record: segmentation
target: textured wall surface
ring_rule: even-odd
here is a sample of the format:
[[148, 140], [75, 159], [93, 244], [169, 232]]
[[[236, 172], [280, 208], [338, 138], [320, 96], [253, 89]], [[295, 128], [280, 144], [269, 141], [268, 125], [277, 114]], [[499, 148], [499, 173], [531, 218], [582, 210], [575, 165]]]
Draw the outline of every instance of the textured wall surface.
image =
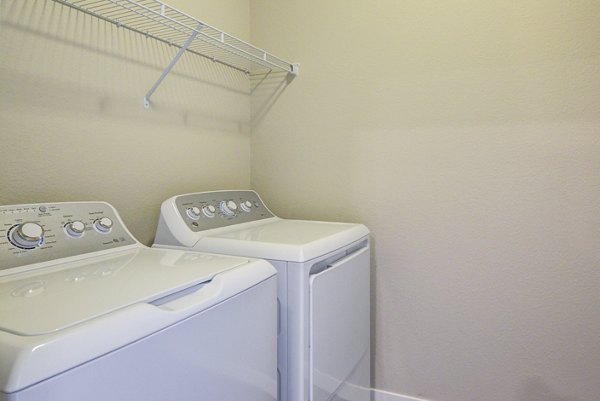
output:
[[600, 3], [596, 1], [447, 2], [386, 0], [377, 2], [252, 0], [251, 5], [251, 37], [256, 44], [300, 62], [300, 75], [290, 86], [272, 79], [264, 86], [278, 89], [276, 96], [255, 96], [252, 143], [252, 184], [278, 214], [288, 217], [364, 222], [371, 228], [374, 242], [374, 383], [377, 388], [436, 401], [588, 401], [600, 399], [600, 174]]
[[[136, 237], [147, 245], [152, 243], [161, 201], [178, 193], [224, 188], [248, 188], [250, 180], [250, 87], [246, 75], [194, 56], [185, 55], [154, 94], [152, 110], [144, 110], [142, 99], [175, 54], [176, 49], [46, 0], [2, 0], [0, 4], [0, 204], [81, 200], [103, 200], [114, 204]], [[187, 1], [179, 0], [168, 3], [248, 41], [249, 35], [249, 0], [225, 0]]]

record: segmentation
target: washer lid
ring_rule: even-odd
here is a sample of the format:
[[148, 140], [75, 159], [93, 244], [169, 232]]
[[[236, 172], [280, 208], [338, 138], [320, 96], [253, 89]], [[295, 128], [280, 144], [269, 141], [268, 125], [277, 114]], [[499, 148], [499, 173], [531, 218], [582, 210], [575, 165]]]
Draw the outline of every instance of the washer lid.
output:
[[0, 278], [0, 330], [23, 336], [34, 336], [56, 332], [134, 304], [150, 302], [198, 284], [209, 281], [218, 273], [249, 263], [247, 259], [224, 256], [147, 248], [143, 247], [131, 250], [74, 262], [55, 264], [49, 267]]
[[234, 230], [229, 227], [223, 231], [219, 230], [202, 237], [196, 245], [196, 249], [233, 255], [299, 262], [304, 262], [341, 248], [364, 237], [369, 234], [369, 230], [363, 224], [356, 224], [313, 221], [278, 219], [257, 225], [252, 223], [236, 226]]

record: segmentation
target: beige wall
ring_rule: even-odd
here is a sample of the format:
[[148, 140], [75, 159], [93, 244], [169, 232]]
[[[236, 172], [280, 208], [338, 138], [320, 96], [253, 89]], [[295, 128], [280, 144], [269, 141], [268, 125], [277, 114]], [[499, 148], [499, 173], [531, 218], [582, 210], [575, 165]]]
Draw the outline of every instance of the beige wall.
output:
[[[268, 96], [253, 101], [262, 118], [255, 119], [252, 140], [252, 184], [279, 215], [289, 217], [365, 222], [371, 229], [374, 242], [374, 383], [377, 388], [438, 401], [555, 401], [600, 399], [600, 162], [600, 3], [596, 1], [376, 1], [251, 1], [251, 38], [256, 44], [300, 62], [300, 75], [289, 87], [282, 86], [265, 113]], [[269, 87], [279, 87], [274, 78]]]
[[[115, 205], [135, 236], [146, 244], [152, 244], [161, 201], [175, 194], [223, 188], [248, 188], [250, 181], [250, 115], [249, 82], [245, 75], [192, 56], [184, 56], [152, 97], [153, 109], [144, 110], [142, 100], [177, 50], [63, 7], [51, 1], [35, 0], [1, 0], [0, 7], [2, 20], [0, 30], [0, 204], [78, 200], [105, 200]], [[249, 0], [216, 0], [192, 1], [177, 0], [170, 4], [244, 39], [249, 39]]]

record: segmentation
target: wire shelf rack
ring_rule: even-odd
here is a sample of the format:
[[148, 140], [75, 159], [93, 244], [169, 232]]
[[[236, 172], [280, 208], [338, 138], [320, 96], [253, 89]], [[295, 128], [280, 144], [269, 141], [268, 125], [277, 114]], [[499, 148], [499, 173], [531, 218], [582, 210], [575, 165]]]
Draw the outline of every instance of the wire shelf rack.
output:
[[144, 106], [149, 108], [149, 98], [183, 53], [187, 51], [251, 75], [275, 72], [285, 72], [294, 76], [298, 74], [298, 64], [288, 62], [248, 43], [224, 32], [178, 10], [158, 0], [52, 0], [58, 3], [154, 39], [179, 48], [178, 53], [154, 86], [148, 93], [144, 99]]

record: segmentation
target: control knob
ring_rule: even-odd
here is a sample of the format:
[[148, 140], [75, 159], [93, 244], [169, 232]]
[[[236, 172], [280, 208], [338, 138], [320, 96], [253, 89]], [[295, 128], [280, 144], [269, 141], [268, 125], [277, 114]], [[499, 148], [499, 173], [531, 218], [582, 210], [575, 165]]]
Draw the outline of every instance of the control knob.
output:
[[94, 221], [94, 228], [99, 232], [105, 234], [110, 232], [112, 228], [113, 224], [113, 222], [110, 218], [106, 217], [102, 217]]
[[85, 224], [81, 221], [75, 221], [69, 222], [64, 226], [67, 234], [69, 236], [73, 238], [78, 238], [82, 236], [83, 236], [85, 229]]
[[233, 216], [237, 210], [237, 204], [232, 200], [229, 200], [225, 201], [221, 201], [220, 204], [220, 209], [222, 213], [226, 216]]
[[250, 201], [246, 200], [246, 201], [240, 203], [240, 206], [243, 211], [248, 213], [250, 212], [252, 207], [252, 203]]
[[202, 211], [205, 216], [209, 218], [211, 218], [215, 216], [216, 210], [215, 206], [211, 205], [205, 205], [207, 206], [203, 206]]
[[24, 222], [15, 227], [11, 232], [10, 238], [14, 244], [21, 248], [32, 249], [42, 244], [44, 239], [44, 234], [45, 232], [42, 226], [39, 224], [31, 222]]
[[193, 220], [198, 220], [200, 216], [201, 212], [200, 208], [199, 208], [195, 206], [187, 208], [186, 213], [189, 218]]

